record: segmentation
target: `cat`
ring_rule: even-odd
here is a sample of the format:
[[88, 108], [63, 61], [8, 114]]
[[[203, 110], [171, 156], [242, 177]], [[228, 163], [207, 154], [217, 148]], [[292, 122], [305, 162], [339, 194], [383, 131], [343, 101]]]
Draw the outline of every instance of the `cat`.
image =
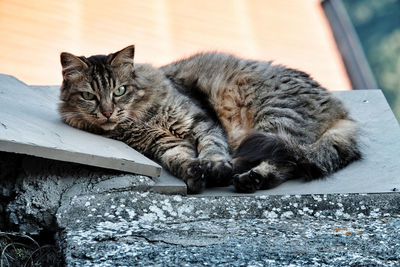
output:
[[308, 180], [324, 177], [361, 158], [359, 146], [359, 125], [349, 117], [348, 112], [341, 102], [315, 81], [306, 73], [269, 62], [243, 59], [229, 54], [213, 52], [202, 53], [156, 68], [148, 64], [134, 64], [135, 47], [131, 45], [115, 53], [87, 57], [77, 56], [64, 52], [60, 54], [63, 79], [61, 87], [59, 111], [63, 121], [71, 126], [122, 141], [160, 164], [173, 174], [186, 182], [189, 193], [200, 193], [206, 187], [234, 185], [236, 192], [250, 193], [262, 189], [272, 188], [288, 180], [302, 177]]

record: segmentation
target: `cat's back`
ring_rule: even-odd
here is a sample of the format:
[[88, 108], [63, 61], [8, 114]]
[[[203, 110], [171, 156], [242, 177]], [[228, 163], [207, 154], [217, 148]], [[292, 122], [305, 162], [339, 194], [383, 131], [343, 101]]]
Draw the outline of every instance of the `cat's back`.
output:
[[[181, 91], [189, 95], [194, 95], [211, 106], [225, 129], [232, 145], [237, 146], [244, 137], [255, 128], [275, 128], [277, 124], [294, 129], [300, 129], [297, 131], [304, 142], [311, 142], [329, 126], [335, 119], [347, 117], [347, 111], [342, 104], [306, 73], [280, 65], [276, 65], [266, 61], [261, 61], [239, 58], [233, 55], [215, 52], [196, 54], [188, 58], [174, 62], [161, 68], [164, 73], [175, 85]], [[310, 136], [308, 132], [316, 133]]]
[[266, 73], [271, 66], [270, 62], [243, 59], [230, 54], [218, 52], [206, 52], [195, 54], [187, 58], [179, 60], [160, 68], [166, 75], [169, 78], [190, 84], [195, 82], [201, 87], [219, 87], [224, 85], [221, 83], [228, 84], [233, 82], [241, 76], [247, 75], [246, 76]]
[[165, 74], [167, 78], [177, 85], [184, 87], [183, 90], [200, 91], [211, 98], [215, 98], [217, 94], [222, 95], [225, 91], [239, 90], [241, 94], [251, 93], [256, 98], [279, 94], [284, 95], [299, 95], [305, 93], [324, 93], [326, 90], [315, 81], [306, 73], [277, 64], [272, 64], [272, 62], [241, 58], [231, 54], [216, 52], [204, 52], [195, 54], [187, 58], [173, 62], [160, 68]]

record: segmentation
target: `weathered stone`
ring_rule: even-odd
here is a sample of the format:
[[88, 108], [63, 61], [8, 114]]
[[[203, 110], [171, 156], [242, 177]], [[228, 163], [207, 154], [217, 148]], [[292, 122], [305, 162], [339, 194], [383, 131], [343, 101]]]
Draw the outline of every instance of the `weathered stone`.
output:
[[106, 196], [94, 194], [76, 197], [69, 203], [63, 203], [57, 214], [58, 225], [62, 228], [62, 245], [68, 266], [93, 265], [111, 266], [156, 265], [168, 266], [181, 265], [253, 265], [257, 266], [294, 264], [299, 265], [326, 264], [333, 266], [341, 266], [351, 264], [367, 264], [395, 266], [400, 259], [399, 231], [395, 230], [400, 226], [400, 193], [386, 194], [317, 195], [218, 197], [192, 197], [168, 196], [145, 192], [121, 192]]
[[13, 191], [13, 198], [7, 201], [5, 210], [9, 217], [9, 223], [13, 224], [19, 231], [37, 235], [41, 230], [45, 229], [55, 231], [57, 227], [55, 219], [55, 215], [62, 202], [67, 202], [71, 199], [78, 196], [92, 193], [107, 194], [114, 192], [129, 191], [149, 191], [155, 183], [151, 178], [143, 176], [129, 174], [77, 164], [51, 160], [27, 156], [22, 156], [21, 163], [18, 167], [19, 171], [16, 180], [3, 180], [2, 182], [6, 184], [9, 189]]

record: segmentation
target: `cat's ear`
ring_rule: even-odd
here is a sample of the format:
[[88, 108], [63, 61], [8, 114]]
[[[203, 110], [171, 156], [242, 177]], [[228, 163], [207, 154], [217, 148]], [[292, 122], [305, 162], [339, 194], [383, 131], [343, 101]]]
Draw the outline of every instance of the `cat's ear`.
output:
[[60, 56], [61, 63], [62, 67], [62, 73], [64, 78], [70, 78], [70, 79], [82, 74], [82, 71], [87, 68], [88, 68], [88, 66], [83, 60], [76, 56], [72, 54], [66, 52], [62, 52]]
[[134, 45], [131, 45], [113, 54], [112, 53], [112, 57], [110, 65], [114, 67], [116, 67], [127, 64], [133, 67], [133, 61], [134, 57], [135, 47]]

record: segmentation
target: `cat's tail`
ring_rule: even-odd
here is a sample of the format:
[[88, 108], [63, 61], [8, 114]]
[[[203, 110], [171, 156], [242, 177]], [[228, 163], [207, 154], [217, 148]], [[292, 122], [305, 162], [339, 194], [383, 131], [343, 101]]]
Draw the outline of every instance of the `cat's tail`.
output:
[[361, 158], [361, 153], [359, 147], [359, 127], [356, 122], [349, 119], [343, 119], [338, 121], [324, 132], [317, 141], [311, 144], [303, 145], [296, 143], [295, 139], [288, 134], [283, 130], [278, 130], [277, 133], [267, 133], [259, 131], [250, 134], [240, 144], [234, 156], [238, 165], [238, 169], [245, 169], [250, 166], [254, 166], [264, 160], [269, 160], [281, 164], [289, 164], [293, 166], [293, 177], [303, 177], [308, 180], [319, 178], [327, 175], [346, 166], [350, 163]]

